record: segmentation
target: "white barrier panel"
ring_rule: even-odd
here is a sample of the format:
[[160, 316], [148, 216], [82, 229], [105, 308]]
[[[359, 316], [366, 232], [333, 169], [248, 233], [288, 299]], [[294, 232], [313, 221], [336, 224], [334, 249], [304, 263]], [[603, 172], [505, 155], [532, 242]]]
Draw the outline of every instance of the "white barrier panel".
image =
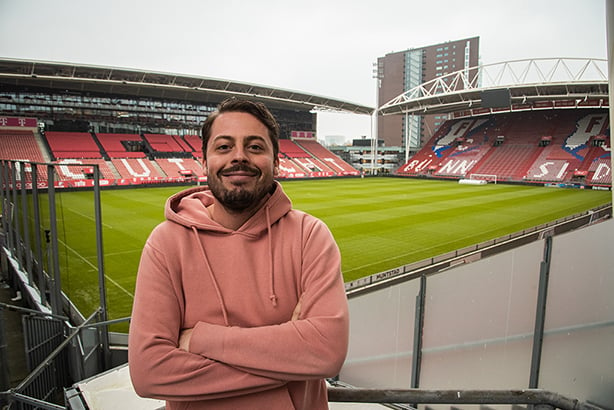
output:
[[134, 390], [130, 378], [128, 365], [126, 364], [120, 366], [86, 380], [80, 382], [75, 385], [79, 390], [81, 394], [81, 399], [87, 404], [87, 408], [104, 410], [107, 409], [127, 408], [135, 410], [162, 410], [165, 406], [165, 402], [161, 400], [148, 399], [139, 397]]

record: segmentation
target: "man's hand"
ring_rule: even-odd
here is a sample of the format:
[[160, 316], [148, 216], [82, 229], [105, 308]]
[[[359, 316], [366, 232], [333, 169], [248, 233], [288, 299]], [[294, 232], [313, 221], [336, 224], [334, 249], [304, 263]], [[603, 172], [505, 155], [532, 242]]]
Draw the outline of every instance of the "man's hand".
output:
[[188, 328], [190, 329], [185, 329], [180, 332], [179, 339], [178, 348], [185, 351], [189, 352], [189, 346], [191, 337], [193, 330], [193, 328]]
[[301, 296], [293, 312], [291, 319], [291, 321], [299, 320], [301, 312], [301, 310], [302, 296]]

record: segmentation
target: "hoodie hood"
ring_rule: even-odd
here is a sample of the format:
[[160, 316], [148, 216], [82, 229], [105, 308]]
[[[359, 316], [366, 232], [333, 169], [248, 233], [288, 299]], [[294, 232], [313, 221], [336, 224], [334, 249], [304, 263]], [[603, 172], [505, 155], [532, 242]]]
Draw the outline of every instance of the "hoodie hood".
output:
[[286, 196], [278, 182], [274, 181], [275, 189], [263, 206], [247, 221], [238, 229], [234, 231], [223, 226], [212, 219], [207, 207], [213, 204], [214, 200], [213, 194], [208, 187], [196, 187], [179, 192], [168, 199], [165, 208], [165, 219], [171, 221], [191, 229], [195, 228], [200, 231], [211, 231], [219, 233], [236, 233], [255, 237], [260, 235], [287, 213], [291, 210], [291, 200]]

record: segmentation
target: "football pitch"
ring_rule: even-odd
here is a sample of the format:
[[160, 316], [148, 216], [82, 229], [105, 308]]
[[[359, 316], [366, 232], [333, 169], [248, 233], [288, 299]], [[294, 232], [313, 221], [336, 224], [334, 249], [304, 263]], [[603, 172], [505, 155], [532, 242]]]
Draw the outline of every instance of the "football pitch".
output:
[[[295, 208], [316, 215], [329, 226], [341, 250], [344, 280], [349, 281], [528, 228], [611, 202], [611, 192], [605, 191], [494, 184], [478, 186], [458, 184], [454, 181], [442, 181], [394, 178], [353, 178], [289, 181], [281, 181]], [[167, 197], [186, 187], [149, 187], [133, 189], [103, 190], [101, 194], [103, 226], [102, 230], [108, 313], [110, 319], [130, 316], [134, 290], [135, 278], [141, 251], [149, 232], [163, 220], [163, 207]], [[93, 196], [91, 191], [66, 192], [56, 191], [58, 237], [62, 288], [86, 318], [99, 306], [98, 274], [96, 253]], [[115, 325], [112, 330], [127, 331], [127, 323]], [[43, 221], [48, 216], [42, 203]]]

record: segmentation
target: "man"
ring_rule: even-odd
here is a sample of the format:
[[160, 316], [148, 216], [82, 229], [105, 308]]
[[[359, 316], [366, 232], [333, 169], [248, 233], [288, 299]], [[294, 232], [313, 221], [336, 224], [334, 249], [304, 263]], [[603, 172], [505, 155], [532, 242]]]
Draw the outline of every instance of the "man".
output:
[[319, 219], [292, 208], [290, 201], [274, 178], [278, 169], [278, 124], [264, 105], [243, 100], [225, 100], [207, 119], [202, 128], [204, 163], [209, 188], [192, 188], [168, 198], [165, 210], [166, 220], [153, 230], [143, 250], [138, 273], [129, 339], [130, 372], [136, 392], [142, 396], [166, 400], [169, 409], [328, 409], [325, 378], [337, 375], [345, 358], [348, 341], [348, 310], [340, 267], [339, 250], [328, 228]]

